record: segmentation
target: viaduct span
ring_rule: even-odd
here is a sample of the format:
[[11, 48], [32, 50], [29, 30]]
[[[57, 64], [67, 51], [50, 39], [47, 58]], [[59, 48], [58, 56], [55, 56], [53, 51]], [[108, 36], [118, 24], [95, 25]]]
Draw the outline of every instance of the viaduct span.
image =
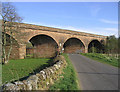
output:
[[[90, 33], [78, 32], [75, 31], [62, 29], [49, 27], [35, 25], [29, 24], [19, 23], [19, 24], [16, 28], [14, 24], [14, 29], [18, 31], [16, 32], [15, 32], [13, 37], [16, 41], [18, 45], [19, 46], [13, 46], [13, 50], [11, 54], [11, 57], [14, 58], [18, 58], [23, 59], [26, 55], [26, 51], [27, 53], [31, 52], [35, 54], [39, 57], [50, 57], [54, 56], [57, 51], [59, 50], [64, 52], [65, 53], [74, 53], [78, 51], [80, 52], [87, 53], [88, 53], [90, 49], [92, 46], [93, 45], [102, 51], [103, 47], [104, 42], [105, 44], [106, 36], [91, 34]], [[33, 48], [27, 48], [27, 45], [26, 45], [28, 42], [32, 44]]]

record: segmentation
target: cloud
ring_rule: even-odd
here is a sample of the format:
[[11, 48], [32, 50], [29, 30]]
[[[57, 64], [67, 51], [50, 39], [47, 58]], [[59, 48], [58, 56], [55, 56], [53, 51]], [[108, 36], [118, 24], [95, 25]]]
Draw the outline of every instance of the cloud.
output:
[[103, 35], [109, 36], [112, 35], [116, 35], [114, 36], [118, 37], [118, 28], [95, 28], [94, 31], [95, 29], [97, 33]]
[[101, 9], [102, 8], [95, 8], [91, 10], [91, 14], [92, 16], [96, 16]]
[[113, 21], [104, 19], [100, 19], [101, 22], [111, 24], [118, 24], [118, 22], [117, 21]]
[[89, 11], [90, 9], [90, 14], [95, 17], [95, 15], [96, 17], [101, 9], [102, 8], [98, 5], [90, 5], [92, 6], [88, 6]]
[[116, 28], [103, 28], [103, 30], [107, 31], [111, 31], [118, 32], [118, 29]]

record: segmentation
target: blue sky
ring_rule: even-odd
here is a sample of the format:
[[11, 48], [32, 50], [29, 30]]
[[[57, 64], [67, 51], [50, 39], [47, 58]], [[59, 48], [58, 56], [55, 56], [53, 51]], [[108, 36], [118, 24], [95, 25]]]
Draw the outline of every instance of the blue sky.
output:
[[18, 13], [22, 18], [23, 16], [23, 23], [26, 23], [40, 25], [59, 28], [65, 29], [69, 29], [77, 31], [91, 33], [96, 34], [109, 36], [110, 35], [118, 35], [118, 3], [116, 2], [55, 2], [57, 3], [53, 2], [13, 2], [15, 3], [11, 3], [16, 7]]

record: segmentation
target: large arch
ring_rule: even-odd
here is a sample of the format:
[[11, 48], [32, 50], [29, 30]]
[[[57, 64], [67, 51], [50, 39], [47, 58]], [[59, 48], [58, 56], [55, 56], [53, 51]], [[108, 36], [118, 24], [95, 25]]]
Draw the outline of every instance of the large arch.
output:
[[[10, 54], [10, 59], [19, 59], [19, 44], [17, 40], [13, 37], [6, 33], [5, 32], [6, 38], [6, 46], [5, 47], [6, 55], [8, 55], [8, 52], [10, 48], [10, 36], [12, 39], [12, 50]], [[2, 38], [2, 42], [5, 42], [3, 40], [4, 40], [3, 36], [4, 32], [2, 32]]]
[[[33, 51], [34, 57], [54, 57], [55, 56], [57, 52], [58, 46], [57, 42], [50, 36], [43, 34], [38, 35], [34, 36], [28, 41], [31, 42], [32, 46], [34, 47], [32, 51]], [[25, 51], [28, 52], [28, 49]]]
[[37, 32], [32, 32], [34, 33], [31, 32], [28, 36], [28, 38], [27, 36], [25, 42], [29, 42], [31, 38], [32, 38], [38, 35], [45, 35], [51, 37], [59, 46], [59, 42], [56, 36], [54, 35], [56, 34], [50, 34], [49, 32], [47, 33], [43, 33], [39, 32], [41, 33]]
[[68, 39], [67, 40], [64, 44], [63, 46], [64, 50], [64, 53], [84, 53], [85, 51], [85, 46], [81, 40], [77, 38], [73, 37]]
[[92, 40], [88, 45], [88, 53], [103, 53], [104, 51], [104, 45], [99, 41], [95, 39], [96, 40]]

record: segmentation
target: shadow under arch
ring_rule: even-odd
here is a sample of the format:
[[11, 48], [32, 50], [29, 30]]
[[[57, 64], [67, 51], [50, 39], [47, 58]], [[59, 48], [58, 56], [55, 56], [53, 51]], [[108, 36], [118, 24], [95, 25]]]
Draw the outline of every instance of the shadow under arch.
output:
[[64, 53], [85, 53], [85, 46], [83, 42], [79, 39], [74, 37], [67, 39], [63, 46], [64, 49]]
[[58, 44], [57, 43], [51, 36], [43, 34], [39, 34], [39, 35], [34, 36], [28, 41], [32, 44], [32, 48], [26, 48], [26, 53], [27, 55], [29, 51], [31, 55], [32, 54], [35, 55], [33, 56], [37, 58], [42, 57], [47, 58], [51, 58], [55, 56], [56, 56], [57, 51], [58, 47]]
[[95, 39], [91, 41], [90, 42], [88, 45], [88, 53], [104, 53], [104, 46], [101, 42], [96, 39]]
[[[10, 54], [10, 59], [19, 59], [19, 48], [20, 46], [17, 40], [13, 37], [6, 33], [5, 32], [6, 36], [6, 43], [5, 47], [6, 55], [8, 55], [8, 52], [10, 48], [11, 41], [10, 40], [10, 36], [12, 40], [12, 50]], [[4, 43], [4, 37], [3, 39], [4, 32], [2, 32], [2, 43]]]

